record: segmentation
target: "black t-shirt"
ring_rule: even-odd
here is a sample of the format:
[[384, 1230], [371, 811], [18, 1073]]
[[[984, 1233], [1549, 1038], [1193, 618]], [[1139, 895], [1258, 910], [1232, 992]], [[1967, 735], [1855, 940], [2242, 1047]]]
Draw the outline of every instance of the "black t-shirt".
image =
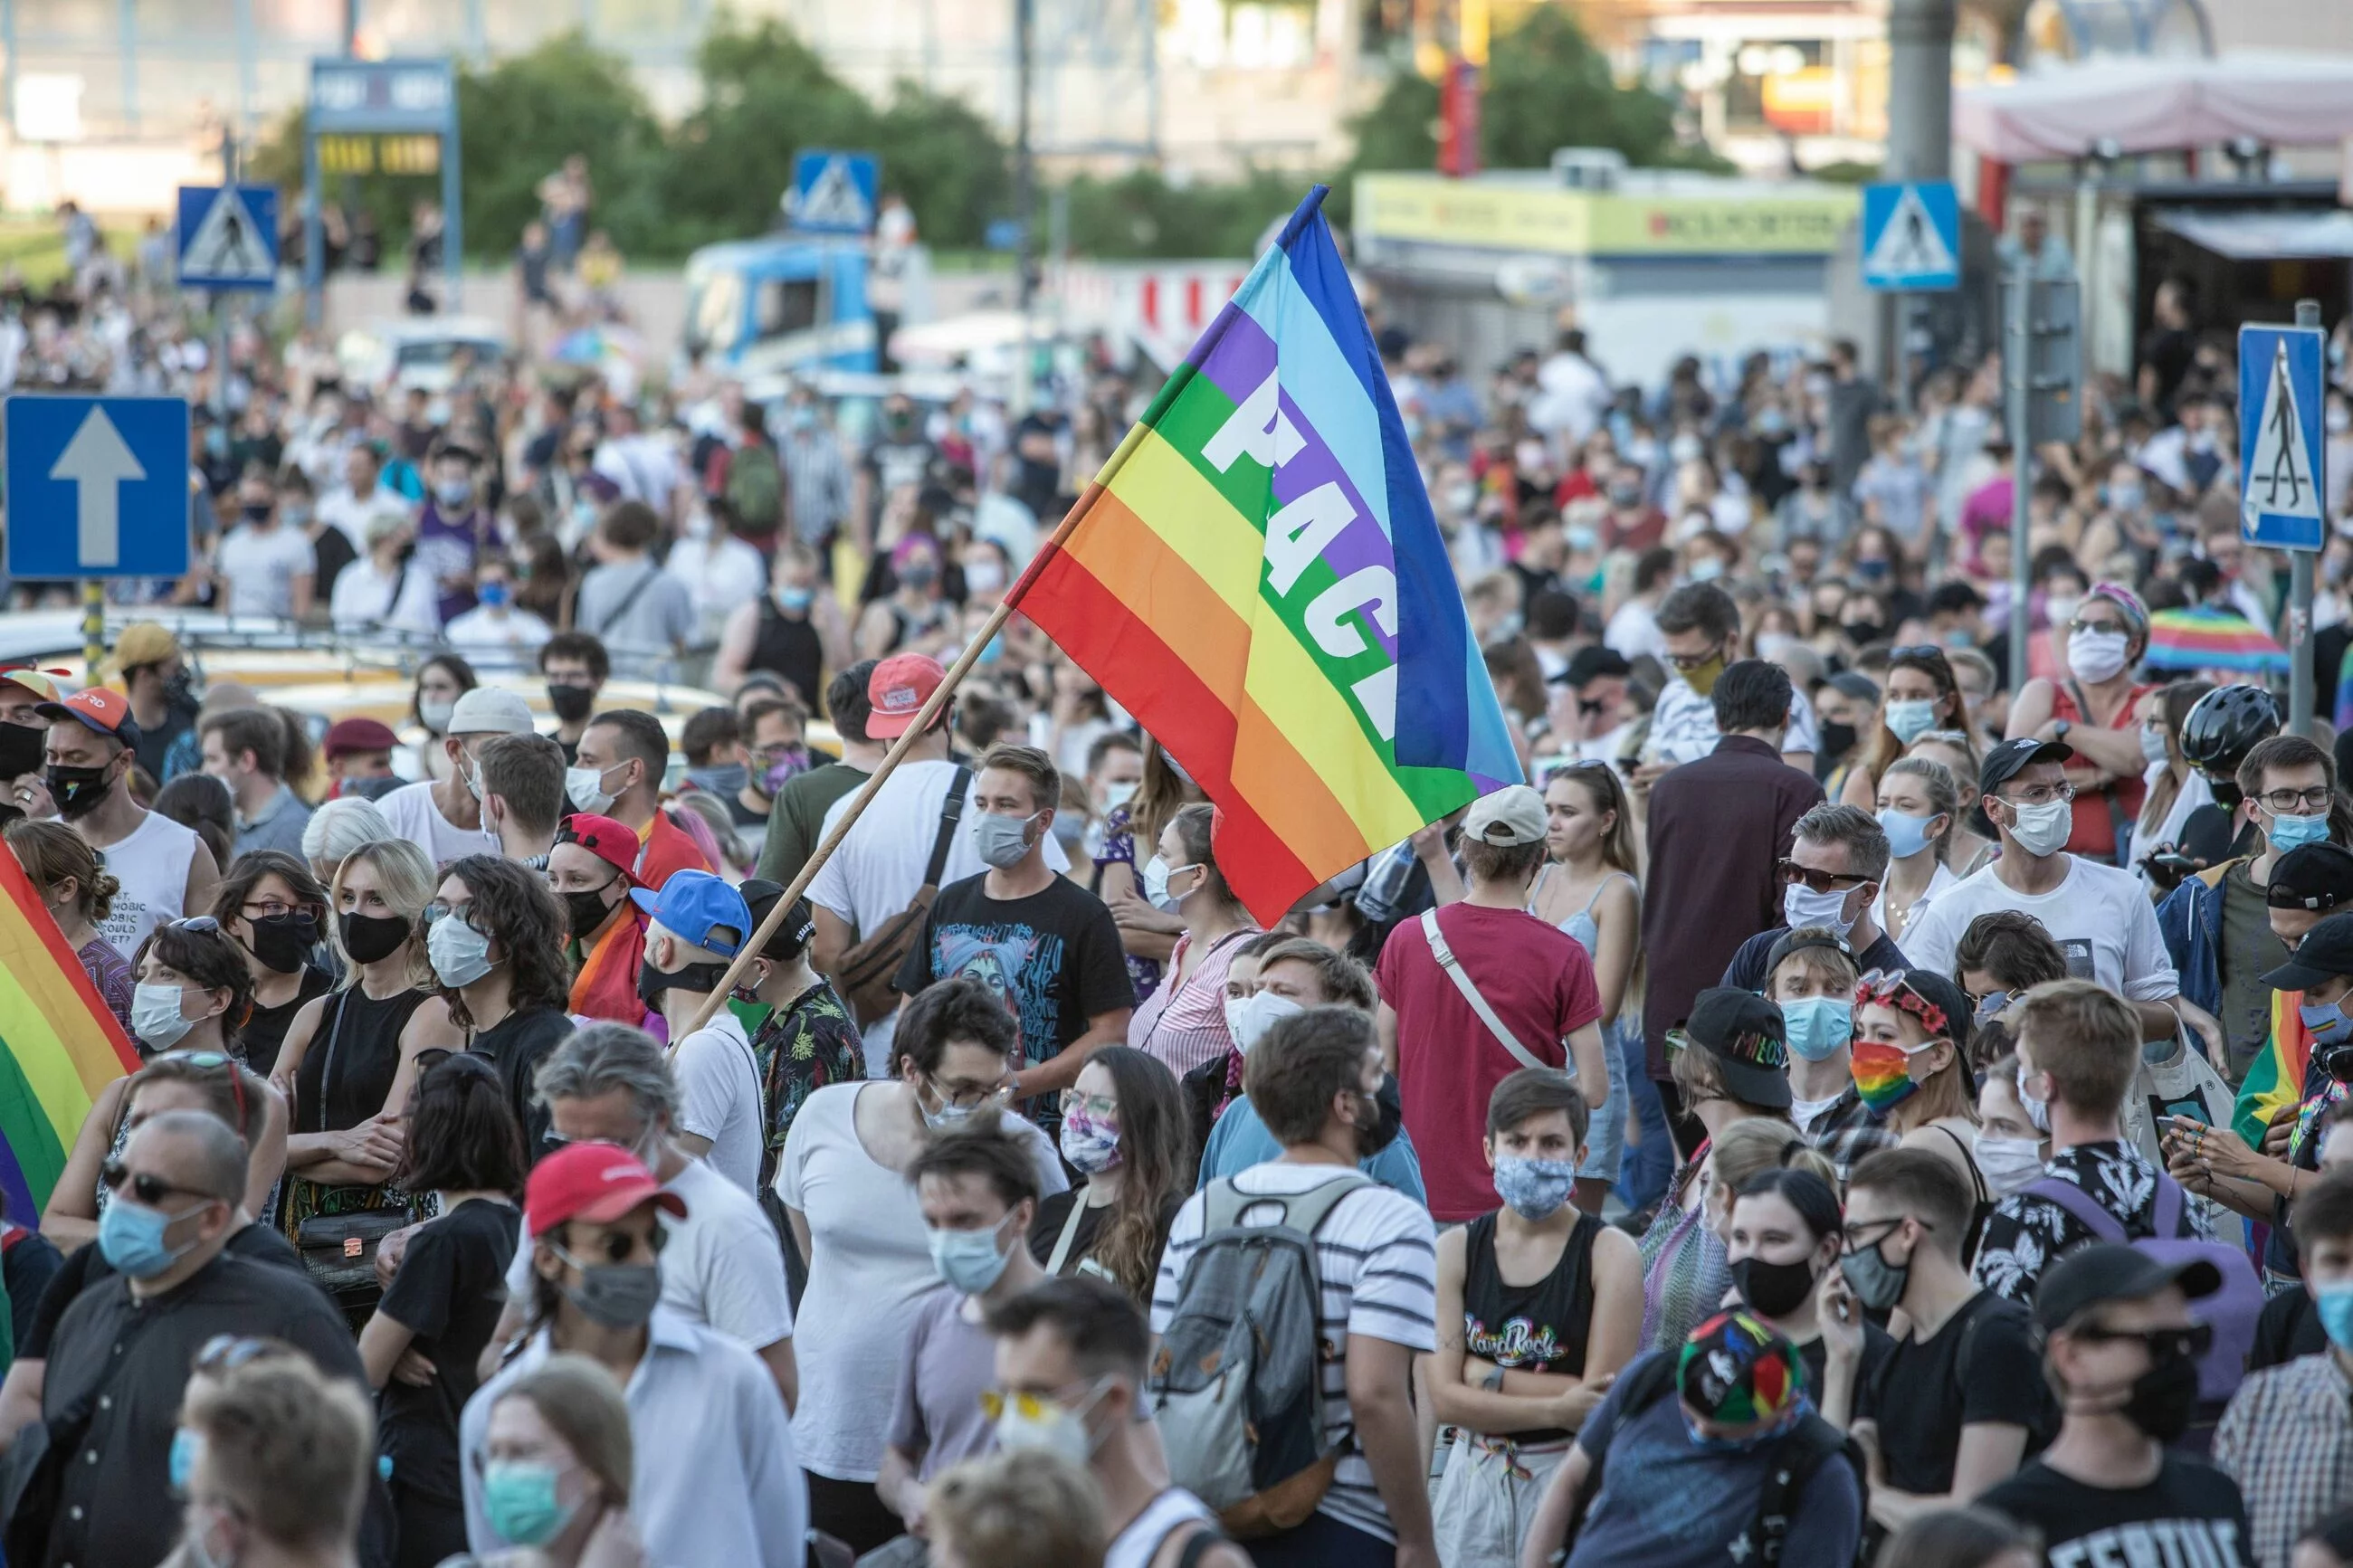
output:
[[533, 1079], [539, 1064], [576, 1027], [569, 1016], [558, 1009], [511, 1015], [493, 1027], [475, 1035], [469, 1043], [470, 1051], [491, 1058], [498, 1064], [518, 1126], [523, 1131], [525, 1158], [534, 1164], [555, 1146], [549, 1140], [552, 1115], [545, 1104], [535, 1102]]
[[291, 1024], [302, 1006], [333, 988], [331, 977], [307, 964], [301, 971], [297, 994], [286, 1004], [269, 1007], [255, 1006], [246, 1025], [238, 1032], [238, 1040], [244, 1048], [248, 1066], [258, 1075], [267, 1078], [272, 1069]]
[[[1027, 1240], [1034, 1258], [1042, 1267], [1050, 1263], [1074, 1204], [1083, 1202], [1087, 1186], [1083, 1184], [1041, 1200]], [[1101, 1240], [1113, 1204], [1084, 1208], [1060, 1273], [1065, 1278], [1078, 1274]], [[1156, 1254], [1164, 1245], [1174, 1219], [1188, 1193], [1171, 1192], [1159, 1219], [1160, 1246], [1155, 1246]], [[1119, 1284], [1100, 1262], [1087, 1271]]]
[[313, 541], [314, 559], [314, 599], [321, 604], [328, 603], [334, 583], [343, 571], [356, 561], [358, 553], [350, 539], [340, 527], [327, 525], [320, 528]]
[[2258, 1318], [2249, 1361], [2250, 1373], [2329, 1350], [2329, 1343], [2307, 1288], [2300, 1283], [2267, 1300]]
[[2247, 1517], [2240, 1489], [2226, 1474], [2206, 1464], [2168, 1451], [2155, 1480], [2140, 1488], [2111, 1489], [2089, 1486], [2068, 1478], [2040, 1460], [2030, 1462], [2016, 1475], [1984, 1492], [1977, 1501], [2042, 1532], [2048, 1568], [2105, 1568], [2112, 1563], [2253, 1564]]
[[0, 1276], [4, 1276], [11, 1317], [11, 1342], [18, 1354], [31, 1334], [48, 1285], [64, 1266], [64, 1258], [58, 1247], [37, 1230], [11, 1226], [0, 1244]]
[[[1854, 1395], [1859, 1403], [1862, 1391], [1870, 1387], [1893, 1350], [1894, 1342], [1882, 1326], [1866, 1319], [1863, 1325], [1863, 1342]], [[1797, 1345], [1807, 1378], [1809, 1396], [1819, 1405], [1827, 1386], [1827, 1345], [1818, 1333], [1813, 1339]]]
[[737, 828], [755, 827], [765, 831], [771, 814], [767, 811], [755, 812], [743, 805], [739, 793], [732, 792], [722, 797], [727, 808], [732, 822]]
[[894, 984], [910, 996], [940, 979], [965, 975], [979, 980], [1004, 999], [1020, 1022], [1024, 1059], [1032, 1065], [1050, 1059], [1086, 1032], [1090, 1016], [1134, 1005], [1117, 929], [1101, 899], [1059, 876], [1045, 889], [1022, 899], [1000, 900], [987, 896], [985, 873], [943, 887], [929, 912], [922, 942], [910, 951]]
[[378, 1311], [415, 1333], [414, 1348], [435, 1365], [437, 1377], [422, 1388], [392, 1378], [379, 1395], [380, 1443], [402, 1487], [454, 1504], [461, 1500], [459, 1414], [478, 1387], [477, 1363], [497, 1323], [505, 1300], [504, 1276], [518, 1244], [517, 1213], [510, 1205], [471, 1198], [415, 1232]]
[[2026, 1308], [1982, 1290], [1925, 1342], [1910, 1337], [1894, 1342], [1884, 1368], [1862, 1382], [1857, 1413], [1876, 1419], [1892, 1488], [1915, 1494], [1938, 1494], [1950, 1490], [1963, 1426], [1998, 1422], [2025, 1427], [2031, 1453], [2051, 1426], [2048, 1394]]
[[[18, 1359], [47, 1359], [54, 1333], [68, 1307], [85, 1290], [110, 1279], [115, 1271], [104, 1259], [94, 1241], [66, 1256], [61, 1266], [53, 1272], [40, 1296], [29, 1322], [18, 1330], [15, 1353]], [[312, 1289], [292, 1244], [272, 1226], [256, 1222], [233, 1234], [223, 1251], [249, 1260], [285, 1268]]]

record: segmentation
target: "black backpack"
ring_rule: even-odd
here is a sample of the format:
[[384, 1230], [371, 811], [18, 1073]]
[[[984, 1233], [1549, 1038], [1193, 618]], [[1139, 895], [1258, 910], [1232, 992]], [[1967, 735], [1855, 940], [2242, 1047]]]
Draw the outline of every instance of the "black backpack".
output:
[[[1805, 1486], [1825, 1461], [1842, 1453], [1851, 1466], [1857, 1489], [1859, 1519], [1869, 1520], [1867, 1469], [1860, 1445], [1816, 1412], [1810, 1409], [1797, 1425], [1774, 1441], [1772, 1468], [1760, 1494], [1757, 1515], [1746, 1535], [1746, 1547], [1733, 1547], [1734, 1561], [1779, 1565], [1792, 1518]], [[1651, 1357], [1620, 1386], [1620, 1403], [1609, 1435], [1612, 1446], [1628, 1421], [1663, 1397], [1677, 1397], [1674, 1357], [1662, 1353]], [[1595, 1456], [1578, 1497], [1567, 1541], [1572, 1544], [1591, 1502], [1602, 1489], [1607, 1451]], [[1817, 1568], [1812, 1563], [1791, 1568]]]

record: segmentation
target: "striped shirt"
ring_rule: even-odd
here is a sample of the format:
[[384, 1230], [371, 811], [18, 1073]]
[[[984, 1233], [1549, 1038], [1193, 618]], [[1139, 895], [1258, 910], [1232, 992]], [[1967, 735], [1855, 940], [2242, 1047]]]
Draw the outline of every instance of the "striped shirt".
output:
[[791, 434], [778, 444], [777, 453], [786, 481], [793, 530], [803, 542], [818, 546], [846, 520], [851, 501], [851, 472], [838, 437], [830, 431], [820, 428], [807, 434]]
[[2333, 1353], [2323, 1352], [2250, 1373], [2230, 1401], [2215, 1436], [2214, 1461], [2238, 1483], [2249, 1515], [2254, 1560], [2264, 1568], [2287, 1568], [2298, 1536], [2312, 1524], [2353, 1499], [2353, 1386]]
[[1250, 938], [1261, 933], [1254, 926], [1229, 933], [1211, 945], [1179, 986], [1175, 979], [1194, 940], [1189, 934], [1179, 938], [1156, 988], [1136, 1008], [1131, 1019], [1127, 1044], [1163, 1061], [1178, 1079], [1209, 1060], [1226, 1057], [1233, 1047], [1223, 1008], [1228, 972], [1234, 954]]
[[[1338, 1352], [1322, 1364], [1324, 1415], [1327, 1441], [1345, 1441], [1345, 1448], [1319, 1510], [1345, 1525], [1393, 1542], [1396, 1538], [1368, 1463], [1356, 1439], [1345, 1386], [1345, 1345], [1350, 1335], [1377, 1338], [1424, 1353], [1436, 1349], [1434, 1224], [1425, 1210], [1389, 1188], [1373, 1185], [1352, 1194], [1338, 1204], [1315, 1236], [1322, 1299], [1319, 1332]], [[1202, 1237], [1206, 1196], [1198, 1192], [1185, 1201], [1171, 1226], [1153, 1293], [1151, 1325], [1155, 1334], [1165, 1333], [1176, 1310], [1181, 1279]], [[1339, 1166], [1276, 1163], [1250, 1167], [1231, 1179], [1243, 1194], [1294, 1196], [1347, 1173]], [[1243, 1225], [1272, 1224], [1281, 1217], [1275, 1207], [1253, 1207], [1240, 1213]]]

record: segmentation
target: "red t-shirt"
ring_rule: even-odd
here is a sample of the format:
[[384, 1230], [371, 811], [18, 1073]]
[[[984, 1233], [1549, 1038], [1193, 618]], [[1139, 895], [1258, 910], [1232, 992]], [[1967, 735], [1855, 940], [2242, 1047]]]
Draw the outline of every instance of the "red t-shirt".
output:
[[[1522, 1065], [1493, 1036], [1437, 962], [1416, 917], [1395, 927], [1385, 945], [1374, 976], [1381, 997], [1398, 1016], [1398, 1077], [1404, 1120], [1420, 1163], [1430, 1211], [1440, 1221], [1464, 1221], [1493, 1211], [1500, 1205], [1482, 1148], [1489, 1100], [1495, 1086]], [[1599, 1017], [1599, 1000], [1590, 961], [1582, 946], [1549, 923], [1522, 911], [1455, 903], [1439, 910], [1439, 928], [1466, 975], [1522, 1046], [1548, 1065], [1567, 1067], [1566, 1037]]]
[[638, 879], [644, 887], [658, 890], [674, 872], [682, 869], [712, 870], [695, 841], [657, 810], [643, 838], [637, 871]]

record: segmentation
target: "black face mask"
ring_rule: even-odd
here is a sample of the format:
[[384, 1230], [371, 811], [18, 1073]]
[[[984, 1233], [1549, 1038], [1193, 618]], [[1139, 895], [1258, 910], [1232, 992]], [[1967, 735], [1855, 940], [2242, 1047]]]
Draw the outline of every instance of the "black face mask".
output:
[[1856, 728], [1850, 724], [1824, 721], [1819, 726], [1822, 757], [1834, 763], [1844, 758], [1856, 743], [1858, 737]]
[[1788, 1263], [1770, 1263], [1752, 1256], [1735, 1261], [1729, 1267], [1734, 1286], [1748, 1307], [1768, 1318], [1779, 1318], [1798, 1310], [1814, 1291], [1816, 1281], [1810, 1258], [1801, 1258]]
[[41, 770], [47, 728], [0, 722], [0, 779], [11, 779]]
[[410, 921], [400, 916], [374, 917], [347, 912], [339, 915], [339, 932], [343, 947], [354, 962], [361, 964], [374, 963], [392, 955], [408, 939], [412, 927]]
[[1885, 635], [1885, 628], [1877, 623], [1866, 622], [1846, 623], [1841, 629], [1849, 640], [1858, 647], [1878, 641]]
[[649, 1011], [660, 1011], [662, 994], [670, 989], [685, 989], [700, 993], [708, 993], [717, 990], [728, 966], [722, 963], [706, 963], [689, 965], [679, 971], [667, 973], [655, 969], [649, 960], [641, 964], [638, 986], [638, 997]]
[[2199, 1392], [2199, 1373], [2196, 1362], [2187, 1356], [2168, 1354], [2133, 1383], [2128, 1398], [2119, 1413], [2134, 1426], [2159, 1443], [2169, 1445], [2183, 1436], [2195, 1413]]
[[1394, 1074], [1385, 1074], [1380, 1087], [1370, 1098], [1374, 1114], [1369, 1124], [1360, 1114], [1356, 1125], [1359, 1158], [1369, 1158], [1383, 1151], [1394, 1142], [1402, 1127], [1401, 1100], [1398, 1081]]
[[293, 973], [302, 968], [318, 939], [317, 921], [308, 910], [248, 920], [253, 935], [249, 947], [256, 959], [267, 969], [280, 974]]
[[596, 889], [565, 892], [560, 896], [565, 907], [573, 935], [585, 942], [606, 921], [614, 907], [607, 902], [606, 894], [613, 884], [609, 882]]
[[2227, 813], [2235, 812], [2243, 800], [2243, 792], [2235, 780], [2220, 779], [2209, 774], [2207, 778], [2215, 803]]
[[562, 722], [577, 722], [589, 717], [595, 703], [596, 692], [590, 688], [570, 684], [549, 682], [546, 689], [552, 712]]
[[110, 794], [109, 766], [90, 767], [51, 765], [45, 770], [44, 783], [62, 816], [69, 820], [84, 816], [100, 805]]

